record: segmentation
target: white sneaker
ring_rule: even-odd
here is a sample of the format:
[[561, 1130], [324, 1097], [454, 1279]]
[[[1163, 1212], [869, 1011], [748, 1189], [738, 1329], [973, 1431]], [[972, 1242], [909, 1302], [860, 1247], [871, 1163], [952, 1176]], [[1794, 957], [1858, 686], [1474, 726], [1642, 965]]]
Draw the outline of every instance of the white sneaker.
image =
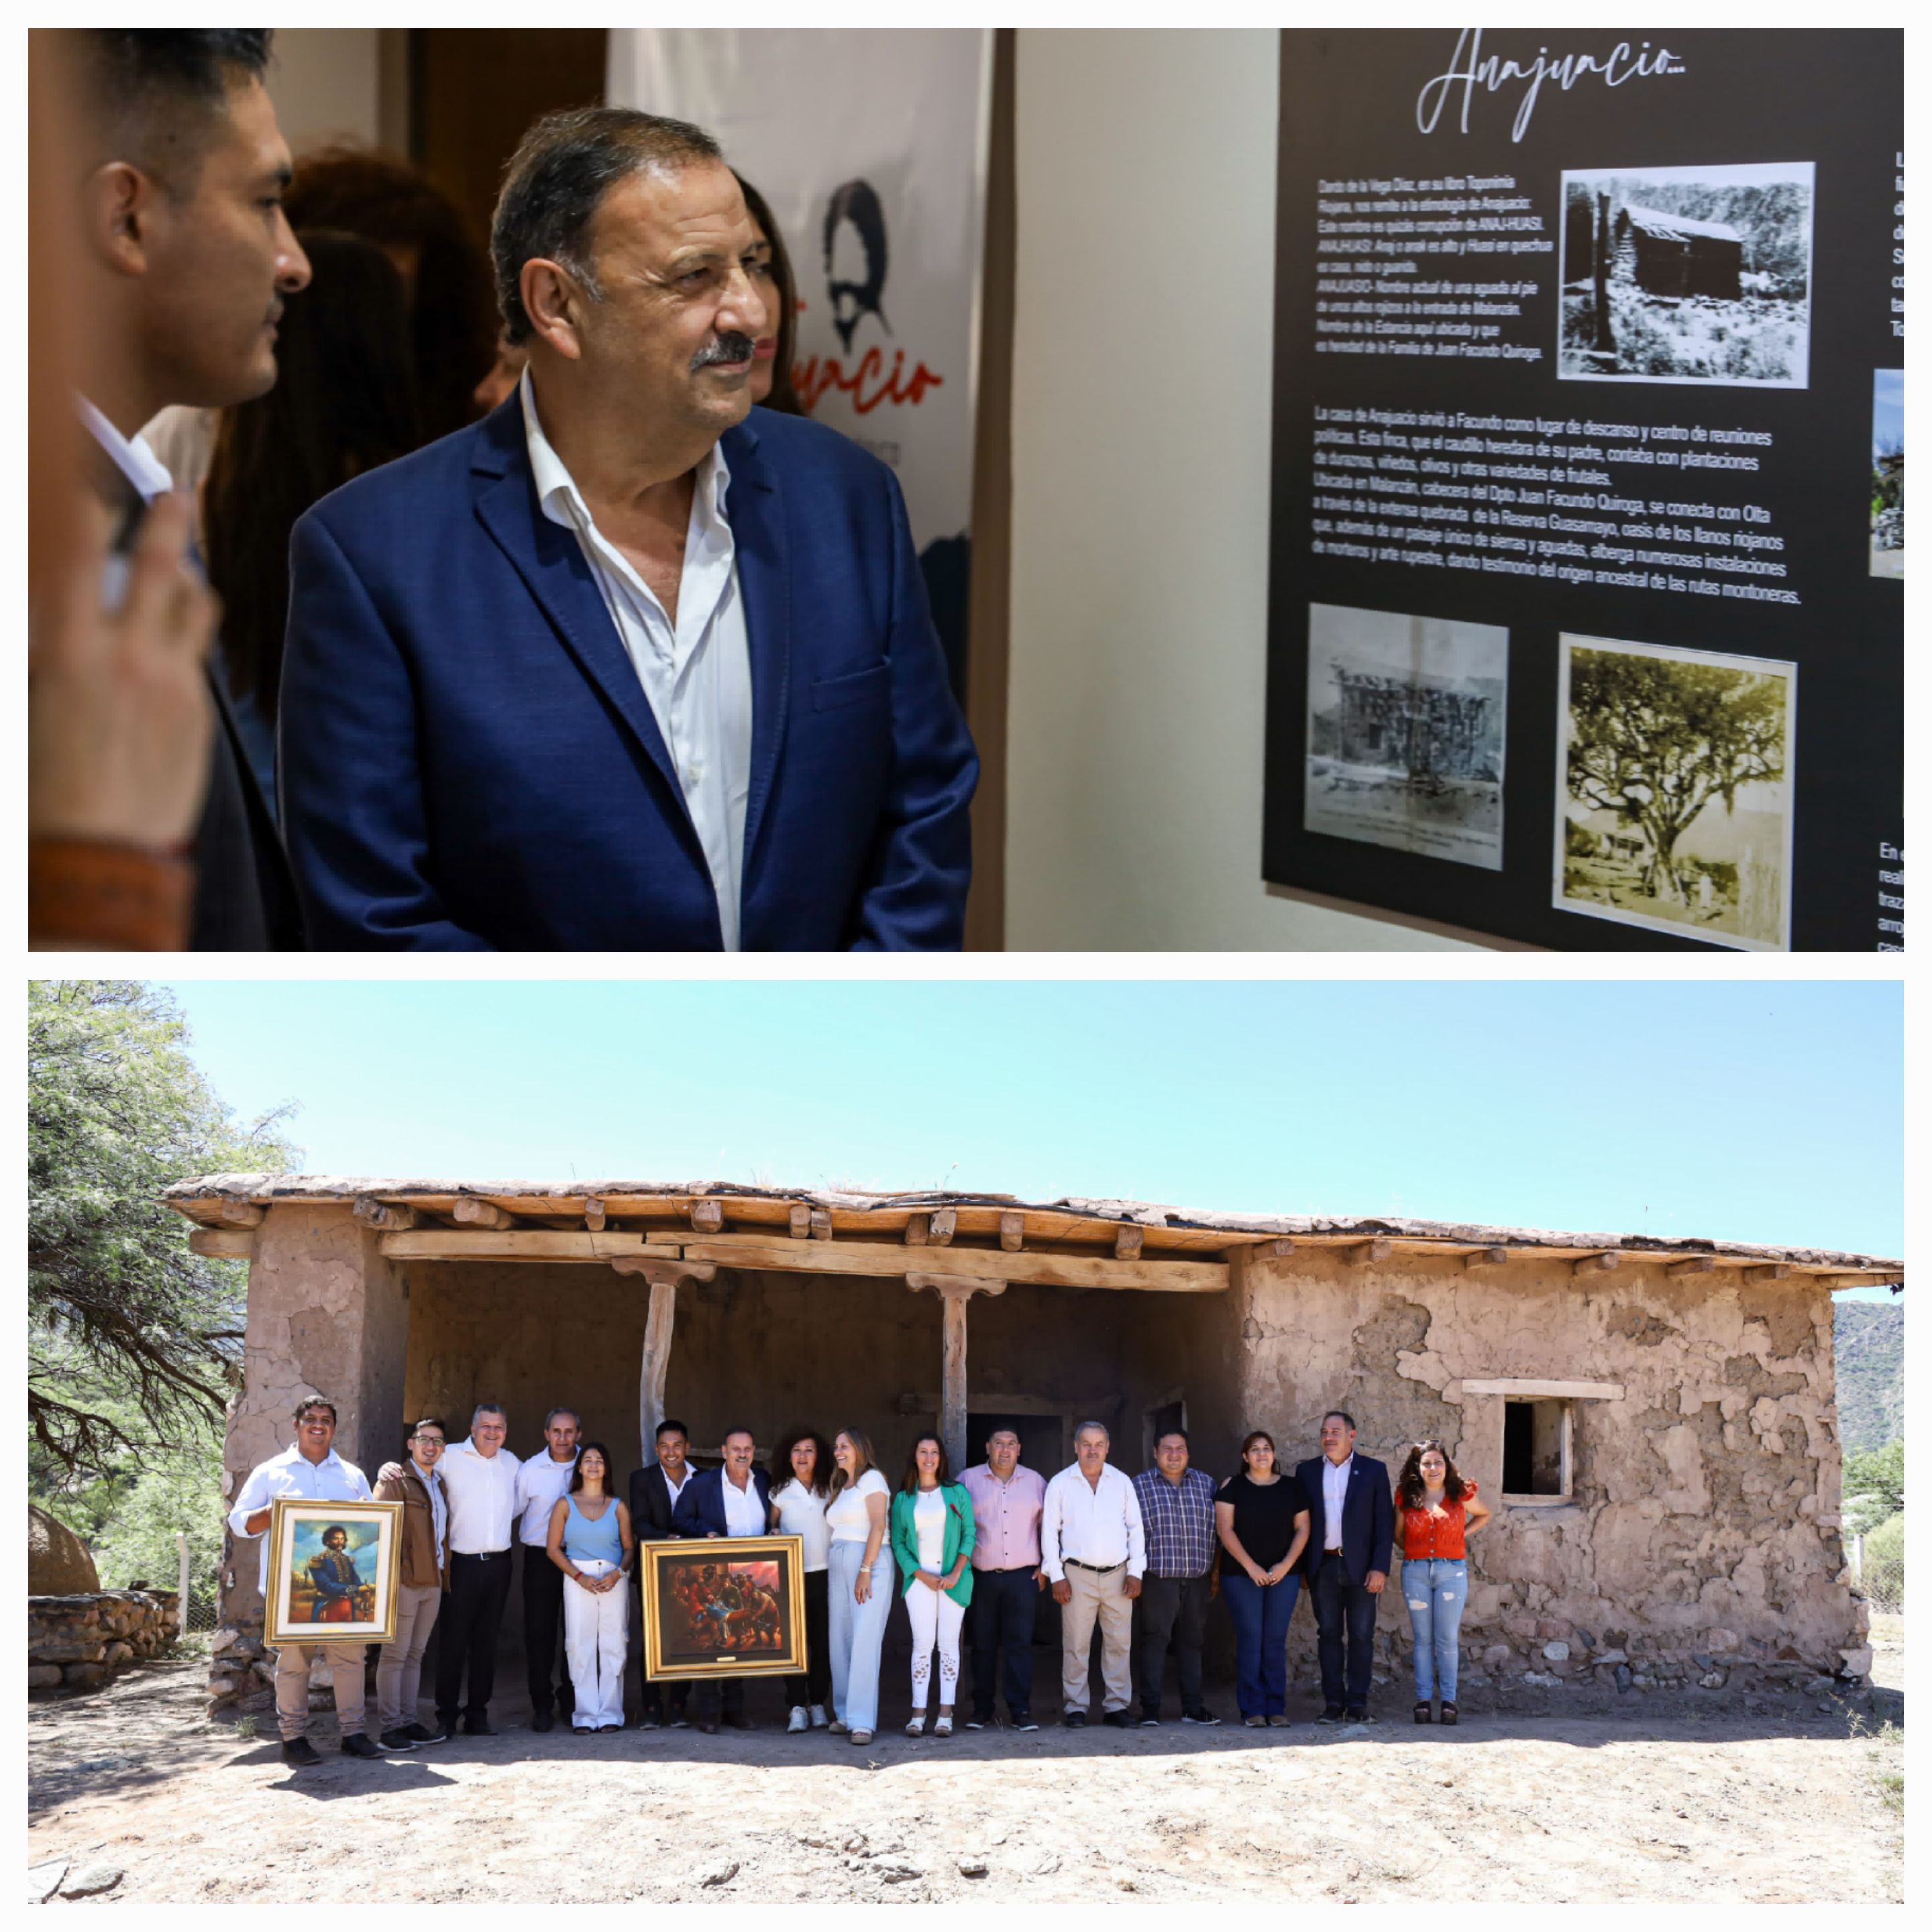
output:
[[810, 1726], [806, 1707], [794, 1706], [790, 1708], [789, 1720], [787, 1728], [788, 1734], [796, 1734], [806, 1732]]
[[821, 1705], [814, 1704], [809, 1708], [809, 1720], [811, 1727], [814, 1729], [827, 1727], [829, 1720], [825, 1708]]

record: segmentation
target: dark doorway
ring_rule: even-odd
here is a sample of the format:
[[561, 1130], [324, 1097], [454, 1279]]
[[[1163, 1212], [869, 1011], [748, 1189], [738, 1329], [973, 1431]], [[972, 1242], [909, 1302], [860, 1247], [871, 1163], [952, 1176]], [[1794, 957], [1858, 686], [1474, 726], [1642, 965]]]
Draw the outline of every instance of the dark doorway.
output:
[[504, 166], [530, 124], [542, 114], [563, 108], [602, 104], [605, 83], [608, 34], [603, 29], [416, 29], [409, 32], [410, 157], [464, 212], [478, 241], [485, 243]]

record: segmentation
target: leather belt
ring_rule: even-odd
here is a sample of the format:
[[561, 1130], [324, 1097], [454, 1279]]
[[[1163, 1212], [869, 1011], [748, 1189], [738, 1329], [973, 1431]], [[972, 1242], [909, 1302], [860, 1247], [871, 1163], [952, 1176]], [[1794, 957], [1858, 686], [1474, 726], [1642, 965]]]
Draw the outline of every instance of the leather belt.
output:
[[1124, 1557], [1108, 1565], [1099, 1565], [1071, 1558], [1063, 1558], [1065, 1565], [1098, 1574], [1107, 1574], [1124, 1566], [1127, 1559]]

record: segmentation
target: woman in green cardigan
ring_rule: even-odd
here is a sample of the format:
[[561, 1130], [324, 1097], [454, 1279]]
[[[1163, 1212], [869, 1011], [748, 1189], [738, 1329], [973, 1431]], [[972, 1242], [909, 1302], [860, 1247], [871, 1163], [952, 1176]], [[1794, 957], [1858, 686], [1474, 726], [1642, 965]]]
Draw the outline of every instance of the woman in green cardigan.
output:
[[908, 1457], [899, 1490], [892, 1500], [890, 1521], [891, 1546], [904, 1579], [903, 1592], [913, 1630], [912, 1717], [906, 1728], [909, 1736], [924, 1733], [934, 1649], [938, 1650], [940, 1691], [934, 1736], [950, 1736], [959, 1667], [960, 1631], [974, 1582], [969, 1560], [976, 1538], [971, 1498], [964, 1487], [952, 1483], [946, 1448], [936, 1436], [917, 1438]]

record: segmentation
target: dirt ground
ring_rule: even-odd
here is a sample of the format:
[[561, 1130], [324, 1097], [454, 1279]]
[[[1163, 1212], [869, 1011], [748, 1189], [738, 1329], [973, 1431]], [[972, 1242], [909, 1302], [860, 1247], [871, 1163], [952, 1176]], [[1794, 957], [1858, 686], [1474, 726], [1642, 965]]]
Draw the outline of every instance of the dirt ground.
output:
[[1863, 1700], [1547, 1694], [1544, 1710], [1468, 1711], [1455, 1730], [1414, 1726], [1396, 1686], [1378, 1694], [1382, 1721], [1334, 1731], [1297, 1719], [1287, 1730], [997, 1731], [914, 1741], [889, 1729], [862, 1752], [824, 1732], [793, 1738], [778, 1729], [775, 1694], [752, 1696], [753, 1732], [632, 1732], [589, 1738], [530, 1732], [505, 1702], [502, 1732], [367, 1764], [338, 1756], [332, 1718], [312, 1720], [324, 1767], [294, 1775], [281, 1766], [270, 1714], [257, 1738], [206, 1720], [199, 1659], [143, 1666], [100, 1694], [36, 1698], [29, 1708], [29, 1865], [119, 1878], [95, 1898], [149, 1904], [382, 1901], [964, 1901], [980, 1892], [1032, 1904], [1198, 1900], [1246, 1894], [1332, 1901], [1467, 1900], [1883, 1903], [1902, 1898], [1903, 1624], [1880, 1628], [1874, 1694]]

